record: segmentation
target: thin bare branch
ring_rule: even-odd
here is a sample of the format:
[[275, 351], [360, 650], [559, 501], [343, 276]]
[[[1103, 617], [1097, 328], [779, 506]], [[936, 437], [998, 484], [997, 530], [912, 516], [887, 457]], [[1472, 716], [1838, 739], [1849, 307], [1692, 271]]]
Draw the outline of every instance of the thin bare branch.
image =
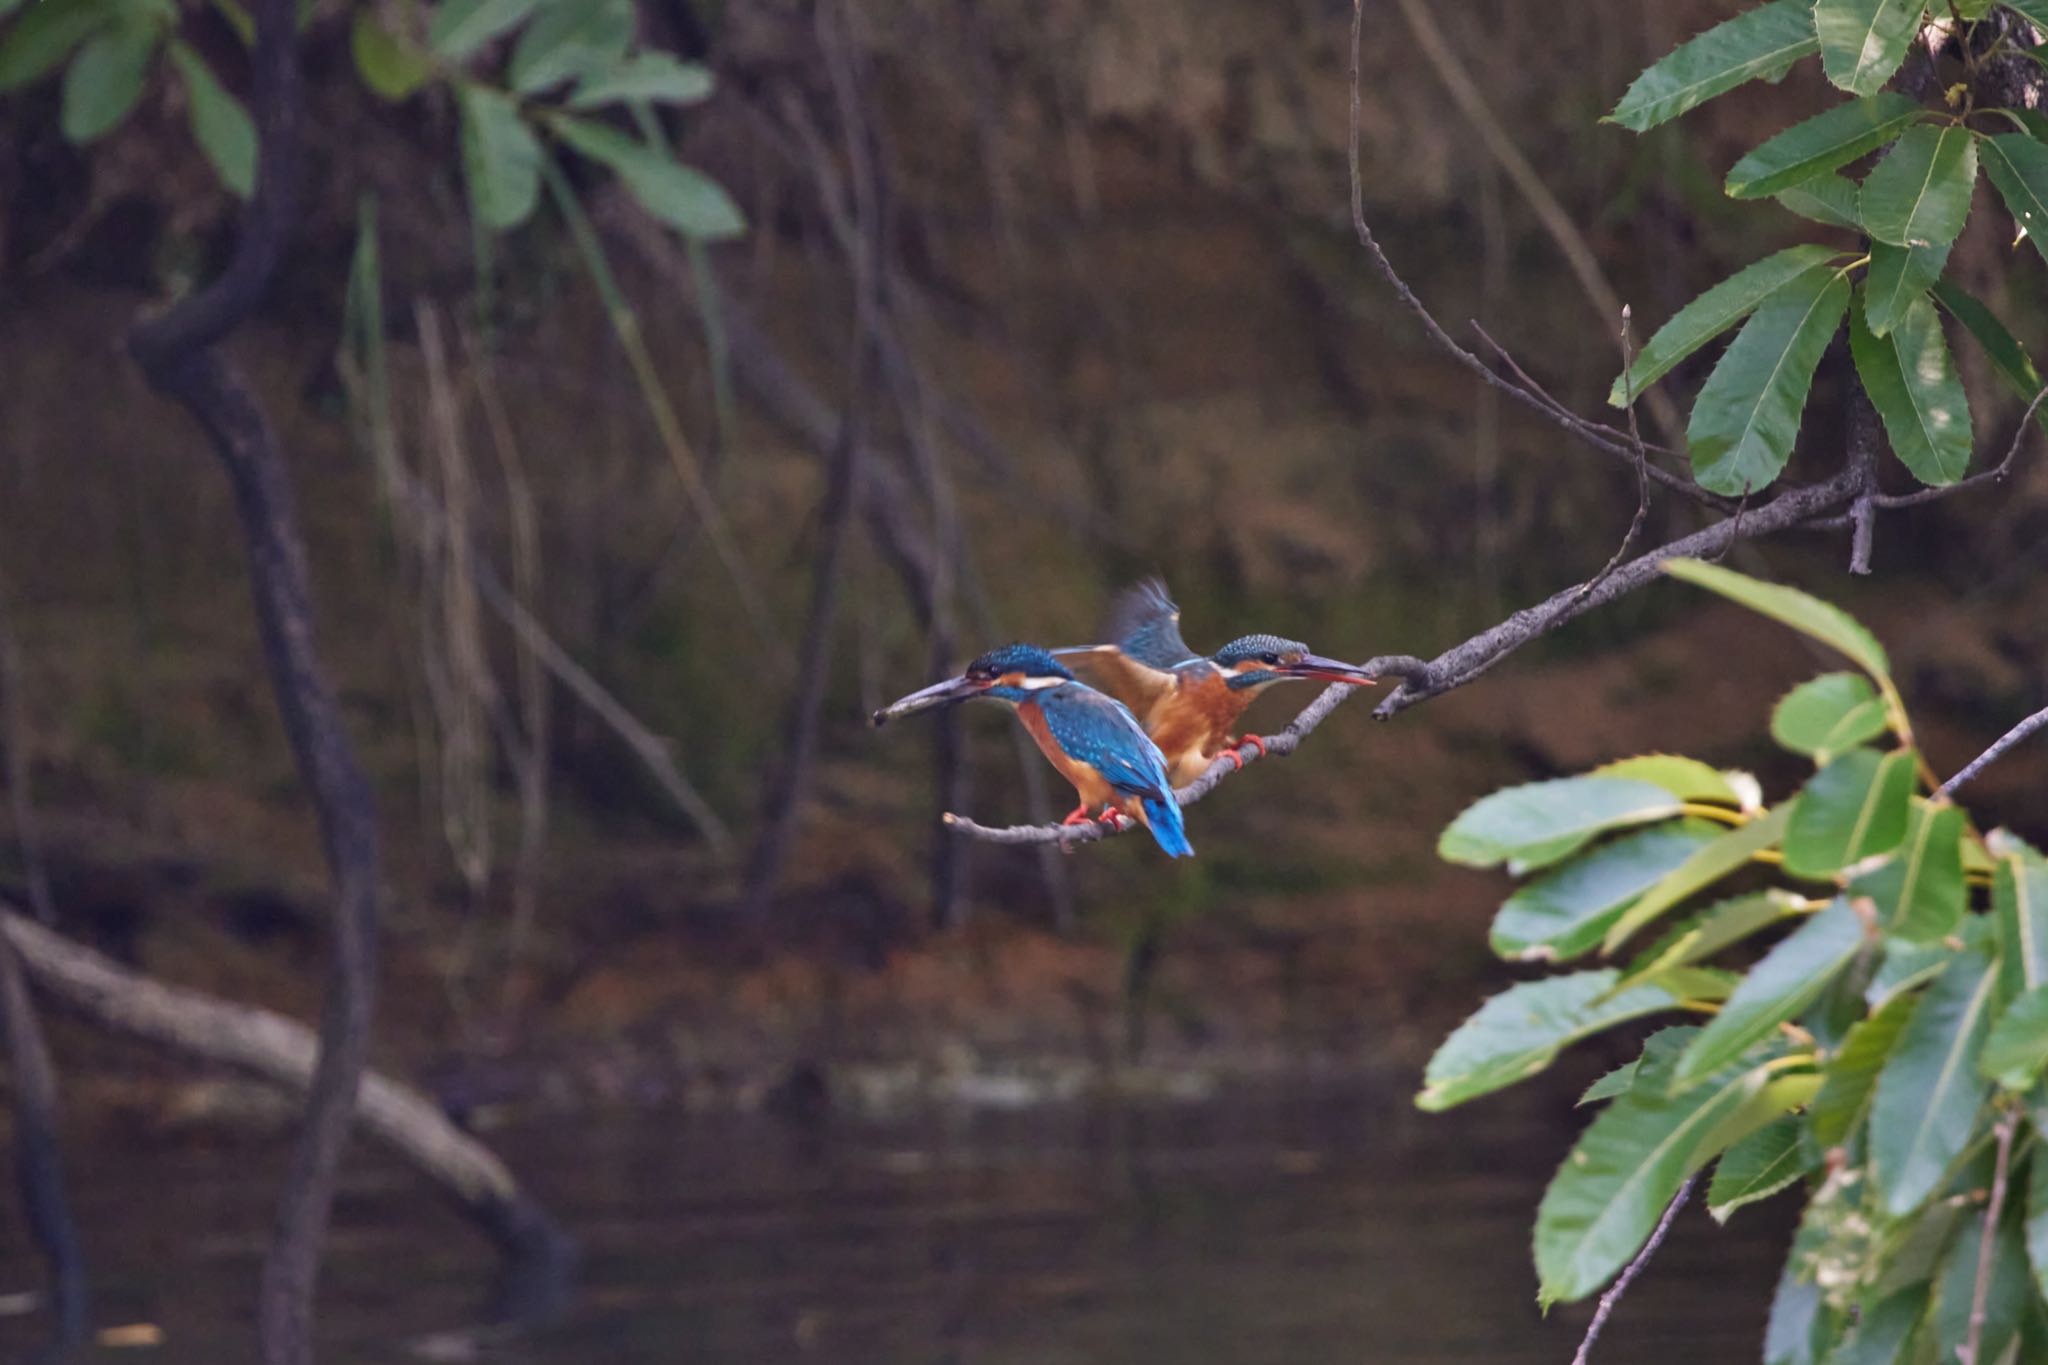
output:
[[1637, 477], [1638, 501], [1630, 523], [1620, 544], [1601, 570], [1581, 590], [1582, 595], [1590, 593], [1608, 578], [1623, 560], [1642, 531], [1649, 509], [1649, 463], [1636, 417], [1636, 397], [1630, 372], [1635, 359], [1631, 333], [1631, 311], [1625, 304], [1621, 309], [1619, 342], [1624, 390], [1624, 399]]
[[1603, 1294], [1571, 1365], [1587, 1365], [1591, 1351], [1614, 1307], [1652, 1256], [1665, 1240], [1678, 1212], [1687, 1201], [1698, 1179], [1697, 1173], [1686, 1178], [1669, 1203], [1650, 1237], [1611, 1287]]
[[1909, 494], [1877, 497], [1875, 501], [1878, 507], [1888, 510], [1917, 506], [1989, 484], [2001, 483], [2009, 476], [2025, 437], [2032, 428], [2035, 412], [2048, 397], [2048, 387], [2044, 387], [2030, 402], [2001, 462], [1992, 469], [1943, 487], [1925, 488]]
[[2043, 709], [2026, 718], [2010, 729], [1975, 759], [1947, 780], [1934, 794], [1938, 797], [1947, 796], [1979, 775], [1985, 769], [2011, 749], [2048, 725], [2048, 709]]
[[1958, 1356], [1963, 1365], [1980, 1365], [1982, 1358], [1982, 1338], [1988, 1314], [1988, 1297], [1995, 1253], [1996, 1229], [2002, 1214], [2007, 1194], [2012, 1150], [2019, 1123], [2019, 1112], [2009, 1107], [1996, 1124], [1997, 1145], [1993, 1179], [1979, 1243], [1966, 1345]]

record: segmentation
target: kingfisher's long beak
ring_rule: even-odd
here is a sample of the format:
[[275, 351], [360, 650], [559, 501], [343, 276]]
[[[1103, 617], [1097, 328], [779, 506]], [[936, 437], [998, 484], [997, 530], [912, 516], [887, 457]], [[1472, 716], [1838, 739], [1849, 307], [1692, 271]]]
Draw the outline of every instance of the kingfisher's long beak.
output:
[[872, 714], [871, 721], [877, 728], [892, 720], [925, 710], [966, 700], [987, 690], [991, 682], [975, 681], [964, 674], [927, 687], [906, 696]]
[[1310, 654], [1302, 657], [1298, 662], [1283, 667], [1280, 671], [1293, 678], [1349, 684], [1355, 686], [1373, 685], [1377, 680], [1354, 665], [1337, 660]]

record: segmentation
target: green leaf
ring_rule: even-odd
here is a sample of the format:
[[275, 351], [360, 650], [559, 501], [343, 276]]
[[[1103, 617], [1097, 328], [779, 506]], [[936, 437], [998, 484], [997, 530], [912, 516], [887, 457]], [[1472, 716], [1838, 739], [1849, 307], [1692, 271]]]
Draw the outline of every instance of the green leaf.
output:
[[1705, 960], [1749, 936], [1796, 913], [1791, 897], [1781, 892], [1768, 892], [1721, 901], [1676, 927], [1640, 956], [1616, 988], [1617, 992], [1662, 979], [1664, 974]]
[[1632, 1087], [1636, 1077], [1640, 1062], [1639, 1058], [1623, 1064], [1604, 1074], [1590, 1085], [1576, 1103], [1575, 1108], [1611, 1099], [1627, 1093]]
[[119, 12], [109, 0], [42, 0], [32, 5], [0, 38], [0, 93], [16, 89], [44, 75]]
[[254, 126], [242, 103], [222, 87], [202, 58], [183, 41], [173, 40], [168, 50], [185, 88], [189, 121], [195, 139], [221, 181], [231, 192], [245, 199], [252, 195], [257, 171], [258, 144]]
[[1938, 1188], [1948, 1166], [1968, 1144], [1988, 1086], [1972, 1064], [1988, 1028], [1997, 977], [1991, 960], [1979, 951], [1959, 956], [1933, 981], [1878, 1080], [1870, 1119], [1872, 1174], [1886, 1213], [1901, 1218], [1919, 1206]]
[[1799, 1120], [1788, 1116], [1777, 1119], [1729, 1148], [1717, 1165], [1708, 1193], [1709, 1213], [1723, 1224], [1739, 1207], [1765, 1199], [1798, 1181], [1808, 1168], [1801, 1149]]
[[1875, 903], [1885, 933], [1913, 944], [1940, 940], [1958, 931], [1967, 904], [1961, 849], [1966, 823], [1962, 810], [1950, 805], [1936, 806], [1917, 799], [1913, 802], [1909, 828], [1902, 843], [1884, 863], [1851, 879], [1849, 893], [1868, 897]]
[[1853, 94], [1869, 96], [1881, 90], [1900, 65], [1920, 25], [1924, 5], [1923, 0], [1816, 0], [1813, 17], [1825, 74], [1833, 84]]
[[1619, 973], [1607, 968], [1519, 983], [1490, 999], [1440, 1046], [1425, 1070], [1425, 1085], [1415, 1102], [1425, 1110], [1443, 1110], [1536, 1074], [1547, 1068], [1564, 1046], [1623, 1021], [1674, 1007], [1678, 1000], [1666, 989], [1650, 986], [1609, 998]]
[[1649, 754], [1611, 762], [1593, 770], [1592, 776], [1631, 778], [1655, 784], [1683, 801], [1721, 802], [1733, 806], [1742, 806], [1742, 798], [1725, 773], [1695, 759], [1669, 754]]
[[1750, 971], [1678, 1062], [1671, 1081], [1675, 1090], [1699, 1085], [1806, 1009], [1863, 945], [1863, 924], [1845, 902], [1835, 901], [1771, 949]]
[[1487, 795], [1460, 814], [1439, 839], [1438, 854], [1450, 862], [1486, 868], [1561, 840], [1679, 815], [1683, 803], [1662, 787], [1641, 780], [1583, 775], [1515, 786]]
[[444, 0], [434, 8], [428, 31], [429, 46], [439, 55], [453, 61], [462, 61], [490, 41], [525, 20], [540, 0]]
[[1885, 953], [1864, 994], [1867, 1005], [1873, 1010], [1884, 1008], [1889, 1002], [1923, 985], [1945, 969], [1959, 950], [1945, 942], [1911, 943], [1892, 939], [1885, 945]]
[[141, 95], [159, 37], [158, 27], [152, 22], [132, 21], [118, 23], [87, 40], [67, 69], [63, 86], [60, 127], [67, 140], [78, 145], [89, 143], [113, 130], [129, 115]]
[[1865, 1019], [1852, 1027], [1843, 1046], [1827, 1066], [1824, 1082], [1809, 1109], [1809, 1122], [1814, 1141], [1824, 1151], [1847, 1144], [1869, 1113], [1877, 1077], [1892, 1054], [1921, 997], [1913, 994], [1896, 994]]
[[356, 11], [351, 30], [351, 50], [358, 72], [371, 91], [382, 99], [394, 102], [402, 101], [418, 90], [432, 72], [430, 59], [406, 40], [384, 28], [378, 19], [375, 7], [366, 5]]
[[640, 52], [608, 73], [592, 76], [582, 83], [569, 100], [569, 107], [583, 109], [623, 102], [644, 101], [690, 105], [710, 97], [714, 84], [710, 70], [701, 64], [681, 62], [666, 52]]
[[464, 170], [473, 213], [490, 229], [501, 231], [516, 227], [530, 216], [537, 202], [543, 151], [513, 100], [496, 90], [465, 83], [459, 89]]
[[2026, 843], [2005, 831], [1995, 831], [1988, 841], [1996, 861], [1993, 884], [1993, 910], [1998, 923], [2001, 949], [2002, 992], [2009, 997], [2048, 984], [2048, 860]]
[[1775, 199], [1784, 207], [1801, 216], [1826, 225], [1861, 231], [1860, 206], [1860, 186], [1838, 174], [1827, 174], [1808, 179], [1778, 194]]
[[1820, 879], [1829, 878], [1845, 866], [1895, 848], [1905, 836], [1915, 772], [1913, 751], [1902, 750], [1881, 756], [1868, 749], [1856, 749], [1836, 759], [1810, 779], [1795, 808], [1784, 839], [1784, 868], [1791, 875]]
[[1971, 416], [1966, 393], [1952, 361], [1935, 306], [1922, 294], [1912, 297], [1897, 325], [1884, 336], [1873, 335], [1860, 310], [1852, 321], [1850, 336], [1853, 359], [1864, 388], [1880, 415], [1893, 451], [1922, 483], [1937, 487], [1958, 482], [1967, 469], [1974, 445]]
[[1965, 127], [1920, 125], [1908, 128], [1865, 180], [1861, 197], [1861, 217], [1871, 237], [1902, 246], [1918, 244], [1941, 246], [1952, 243], [1966, 221], [1977, 170], [1976, 136]]
[[1849, 1336], [1838, 1349], [1827, 1357], [1826, 1365], [1906, 1365], [1913, 1359], [1907, 1353], [1910, 1342], [1926, 1314], [1929, 1297], [1928, 1286], [1923, 1282], [1898, 1291], [1865, 1311]]
[[1839, 672], [1819, 676], [1797, 686], [1777, 703], [1771, 718], [1771, 735], [1781, 746], [1791, 751], [1812, 756], [1817, 764], [1824, 766], [1835, 757], [1884, 733], [1888, 725], [1885, 706], [1868, 680], [1859, 673]]
[[2048, 1064], [2048, 986], [2037, 986], [2018, 996], [2003, 1012], [1988, 1037], [1979, 1060], [1979, 1070], [1987, 1078], [2006, 1089], [2018, 1092], [2031, 1088]]
[[1862, 291], [1866, 321], [1872, 335], [1885, 336], [1901, 323], [1909, 307], [1942, 275], [1950, 252], [1950, 245], [1901, 247], [1882, 242], [1873, 242]]
[[1746, 199], [1772, 196], [1833, 171], [1885, 145], [1923, 114], [1920, 105], [1902, 94], [1886, 93], [1837, 105], [1774, 136], [1740, 159], [1728, 174], [1725, 190], [1733, 198]]
[[1748, 865], [1756, 853], [1776, 845], [1785, 834], [1797, 803], [1784, 803], [1767, 814], [1727, 830], [1711, 842], [1699, 848], [1654, 885], [1612, 923], [1605, 936], [1603, 949], [1611, 954], [1633, 934], [1691, 896]]
[[1503, 958], [1526, 960], [1568, 960], [1597, 946], [1608, 927], [1632, 902], [1695, 852], [1715, 839], [1719, 828], [1705, 821], [1689, 820], [1640, 831], [1608, 843], [1521, 888], [1504, 903], [1494, 921], [1490, 937], [1492, 949]]
[[[1944, 281], [1933, 286], [1932, 294], [1938, 303], [1964, 326], [1991, 360], [1995, 369], [2013, 392], [2024, 400], [2031, 401], [2043, 387], [2039, 373], [2022, 345], [1984, 304], [1952, 282]], [[2048, 405], [2036, 413], [2036, 421], [2048, 431]]]
[[1653, 335], [1630, 364], [1626, 381], [1618, 377], [1607, 396], [1611, 406], [1622, 407], [1631, 392], [1637, 396], [1686, 358], [1743, 319], [1791, 281], [1840, 257], [1844, 253], [1824, 246], [1810, 244], [1788, 248], [1750, 264], [1693, 299]]
[[1578, 1300], [1603, 1286], [1639, 1249], [1684, 1178], [1718, 1153], [1706, 1147], [1711, 1130], [1769, 1083], [1763, 1068], [1738, 1069], [1673, 1097], [1668, 1086], [1684, 1030], [1667, 1030], [1646, 1046], [1637, 1084], [1609, 1104], [1589, 1126], [1548, 1187], [1536, 1222], [1535, 1251], [1542, 1303]]
[[1882, 689], [1889, 686], [1888, 660], [1882, 646], [1862, 625], [1840, 609], [1800, 590], [1758, 580], [1720, 566], [1693, 559], [1672, 559], [1661, 565], [1664, 572], [1672, 577], [1708, 589], [1801, 632], [1833, 648], [1863, 668]]
[[745, 232], [745, 218], [723, 188], [707, 176], [604, 125], [560, 115], [550, 123], [562, 140], [576, 151], [615, 170], [646, 211], [689, 238], [702, 241], [725, 240]]
[[[1987, 1277], [1979, 1359], [1989, 1365], [2001, 1361], [2018, 1331], [2021, 1315], [2031, 1296], [2026, 1249], [2020, 1219], [2002, 1216], [1993, 1237], [1991, 1269]], [[1986, 1213], [1977, 1211], [1965, 1220], [1953, 1243], [1935, 1301], [1935, 1335], [1943, 1360], [1954, 1360], [1969, 1338], [1978, 1281], [1978, 1270]]]
[[1763, 1356], [1766, 1365], [1818, 1365], [1814, 1339], [1822, 1331], [1827, 1314], [1818, 1286], [1800, 1273], [1801, 1253], [1796, 1245], [1788, 1256], [1777, 1283], [1768, 1315]]
[[1772, 483], [1786, 463], [1799, 433], [1800, 420], [1816, 368], [1847, 308], [1851, 288], [1843, 274], [1824, 268], [1800, 274], [1757, 308], [1719, 361], [1694, 403], [1687, 434], [1695, 480], [1706, 490], [1731, 496], [1760, 490]]
[[1671, 52], [1636, 78], [1608, 118], [1639, 133], [1677, 116], [1718, 95], [1754, 79], [1775, 77], [1798, 60], [1820, 50], [1807, 0], [1773, 0], [1705, 31]]
[[2029, 1260], [2038, 1294], [2048, 1298], [2048, 1161], [2037, 1151], [2030, 1167], [2030, 1176], [2025, 1201], [2024, 1233]]
[[634, 7], [631, 0], [549, 0], [522, 33], [508, 71], [512, 88], [523, 95], [537, 94], [563, 82], [593, 76], [618, 66], [634, 36]]
[[2048, 247], [2043, 244], [2042, 233], [2048, 230], [2048, 147], [2030, 136], [2013, 132], [1984, 139], [1985, 168], [2009, 211], [2039, 251], [2048, 254]]

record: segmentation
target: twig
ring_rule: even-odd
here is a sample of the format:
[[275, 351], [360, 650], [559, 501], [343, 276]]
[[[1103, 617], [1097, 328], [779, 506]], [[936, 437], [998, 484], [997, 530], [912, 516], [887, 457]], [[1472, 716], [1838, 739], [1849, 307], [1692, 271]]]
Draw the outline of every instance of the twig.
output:
[[1889, 510], [1911, 507], [1934, 501], [1989, 484], [2001, 483], [2008, 477], [2024, 439], [2031, 427], [2034, 414], [2048, 396], [2048, 387], [2044, 387], [2030, 402], [2001, 462], [1992, 469], [1945, 486], [1925, 488], [1909, 494], [1876, 497], [1875, 502], [1878, 507]]
[[2048, 709], [2043, 709], [2026, 718], [2009, 730], [1976, 758], [1941, 785], [1935, 793], [1935, 797], [1945, 797], [1973, 779], [2012, 748], [2048, 725]]
[[1997, 1143], [1993, 1182], [1985, 1212], [1983, 1229], [1980, 1236], [1966, 1346], [1960, 1354], [1962, 1365], [1979, 1365], [1984, 1327], [1988, 1316], [1988, 1299], [1997, 1227], [2007, 1195], [2011, 1152], [2019, 1121], [2019, 1111], [2008, 1108], [1996, 1126]]
[[1636, 414], [1636, 397], [1630, 372], [1635, 358], [1630, 330], [1631, 310], [1625, 304], [1621, 309], [1619, 344], [1621, 357], [1625, 407], [1636, 469], [1638, 501], [1630, 523], [1619, 546], [1600, 571], [1580, 589], [1582, 596], [1590, 593], [1609, 577], [1626, 555], [1641, 532], [1649, 510], [1649, 465]]
[[1587, 1365], [1592, 1348], [1603, 1329], [1613, 1308], [1666, 1238], [1678, 1212], [1688, 1199], [1698, 1179], [1697, 1173], [1687, 1177], [1669, 1203], [1650, 1237], [1611, 1287], [1602, 1296], [1571, 1365]]

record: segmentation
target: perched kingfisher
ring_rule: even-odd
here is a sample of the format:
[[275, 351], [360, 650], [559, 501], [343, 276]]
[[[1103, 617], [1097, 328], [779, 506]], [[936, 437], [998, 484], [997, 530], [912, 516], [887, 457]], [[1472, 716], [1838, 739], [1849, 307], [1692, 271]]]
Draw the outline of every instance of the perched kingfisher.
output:
[[1269, 685], [1290, 680], [1316, 680], [1362, 686], [1377, 680], [1356, 666], [1313, 654], [1301, 643], [1266, 634], [1241, 636], [1207, 658], [1194, 654], [1179, 631], [1180, 612], [1156, 577], [1124, 591], [1113, 603], [1103, 634], [1113, 643], [1052, 651], [1088, 681], [1128, 705], [1161, 752], [1175, 788], [1193, 781], [1221, 754], [1243, 765], [1236, 748], [1249, 741], [1264, 753], [1265, 739], [1253, 733], [1237, 738], [1232, 731], [1245, 710]]
[[1009, 703], [1051, 764], [1075, 786], [1081, 802], [1063, 823], [1085, 824], [1093, 807], [1108, 821], [1118, 812], [1145, 826], [1169, 856], [1193, 856], [1162, 755], [1125, 705], [1088, 687], [1043, 648], [1017, 643], [988, 652], [970, 663], [964, 673], [911, 694], [872, 715], [877, 727], [902, 715], [980, 697]]

